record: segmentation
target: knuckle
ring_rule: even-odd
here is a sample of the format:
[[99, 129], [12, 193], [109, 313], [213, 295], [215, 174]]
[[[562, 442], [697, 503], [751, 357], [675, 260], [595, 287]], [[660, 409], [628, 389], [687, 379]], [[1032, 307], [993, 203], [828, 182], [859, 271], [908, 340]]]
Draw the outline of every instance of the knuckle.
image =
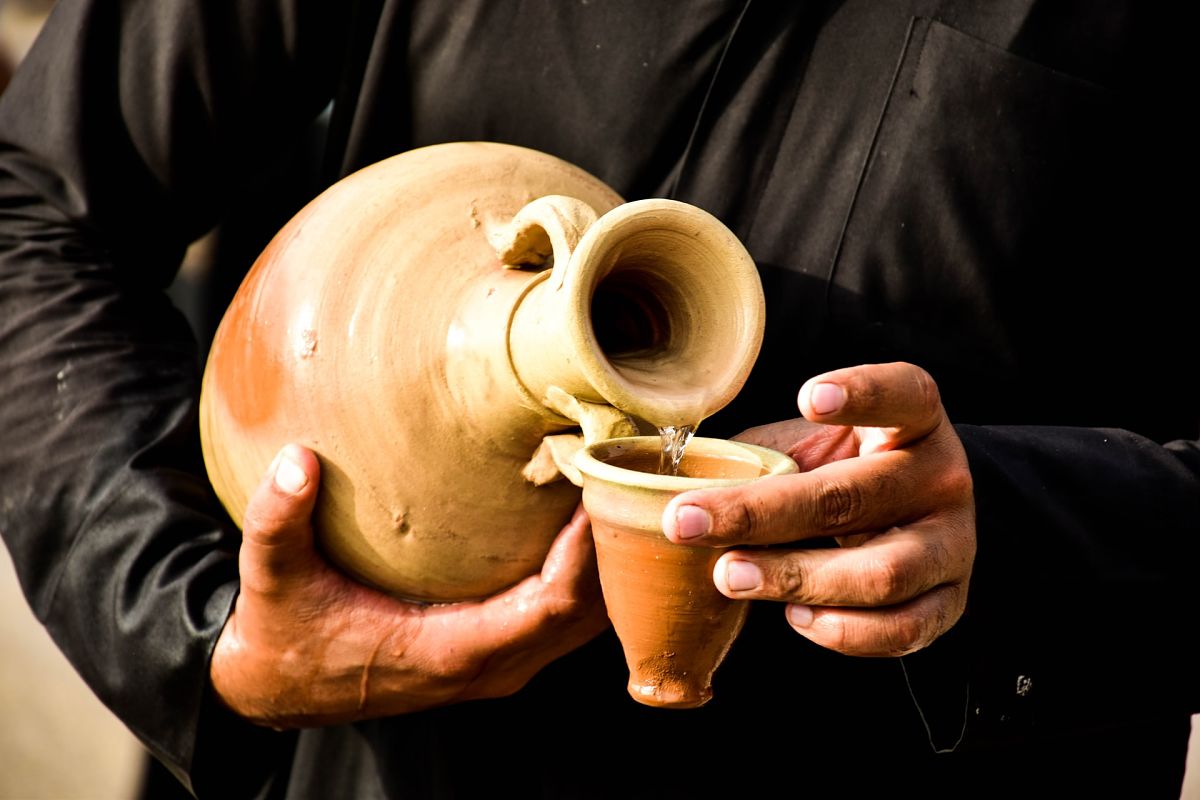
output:
[[924, 563], [928, 565], [932, 574], [940, 577], [947, 576], [952, 570], [952, 566], [955, 560], [948, 545], [941, 538], [925, 540], [922, 547], [922, 556]]
[[891, 639], [893, 655], [906, 655], [927, 647], [948, 630], [960, 619], [965, 608], [965, 594], [963, 585], [955, 583], [943, 585], [931, 591], [926, 597], [926, 602], [916, 604], [895, 617]]
[[900, 613], [893, 616], [886, 639], [887, 654], [894, 656], [906, 655], [921, 649], [931, 642], [934, 637], [930, 635], [933, 626], [927, 625], [926, 619], [917, 613]]
[[244, 514], [242, 528], [245, 533], [260, 532], [271, 532], [280, 527], [280, 521], [277, 516], [264, 509], [261, 504], [252, 503], [247, 508]]
[[943, 479], [946, 489], [952, 497], [965, 499], [973, 497], [973, 480], [970, 470], [964, 463], [953, 467], [945, 471]]
[[732, 541], [753, 541], [764, 526], [765, 511], [761, 499], [747, 493], [743, 493], [726, 505], [715, 515], [716, 519], [712, 535]]
[[754, 506], [745, 502], [739, 502], [732, 505], [727, 518], [728, 523], [723, 532], [731, 537], [752, 539], [759, 527]]
[[809, 599], [805, 596], [809, 581], [804, 567], [797, 558], [784, 557], [770, 563], [764, 564], [764, 590], [776, 599], [786, 601], [804, 603]]
[[973, 567], [977, 548], [973, 515], [969, 509], [947, 512], [938, 519], [939, 528], [936, 536], [931, 536], [922, 543], [922, 556], [930, 565], [939, 580], [958, 580], [969, 575]]
[[922, 451], [928, 474], [922, 483], [923, 495], [931, 505], [945, 507], [974, 507], [974, 480], [958, 439], [943, 439], [930, 443], [928, 450]]
[[863, 575], [863, 581], [867, 584], [863, 588], [863, 595], [869, 599], [873, 605], [893, 605], [911, 598], [916, 580], [915, 571], [911, 566], [893, 559], [877, 559]]
[[853, 639], [846, 618], [842, 615], [828, 615], [822, 619], [821, 638], [822, 644], [827, 648], [840, 653], [850, 655], [857, 651], [853, 646]]
[[255, 531], [272, 532], [285, 528], [294, 521], [286, 504], [280, 502], [271, 495], [262, 493], [252, 498], [243, 513], [242, 527], [243, 531]]
[[926, 455], [930, 463], [934, 468], [931, 472], [931, 485], [940, 495], [955, 498], [968, 498], [973, 496], [973, 476], [960, 440], [951, 427], [946, 426], [943, 434], [930, 441]]
[[592, 610], [592, 604], [569, 592], [556, 592], [547, 597], [543, 609], [544, 619], [547, 624], [553, 626], [569, 626], [584, 620]]
[[842, 529], [861, 516], [863, 501], [862, 489], [853, 483], [834, 480], [824, 480], [816, 487], [814, 509], [816, 517], [814, 521], [819, 528]]
[[934, 638], [947, 631], [959, 621], [965, 612], [967, 595], [966, 588], [968, 582], [949, 584], [939, 589], [942, 594], [942, 601], [939, 605], [937, 629], [934, 633]]
[[965, 520], [959, 534], [962, 544], [954, 553], [957, 559], [954, 563], [958, 568], [956, 577], [969, 577], [973, 569], [977, 552], [978, 544], [975, 536], [974, 519]]

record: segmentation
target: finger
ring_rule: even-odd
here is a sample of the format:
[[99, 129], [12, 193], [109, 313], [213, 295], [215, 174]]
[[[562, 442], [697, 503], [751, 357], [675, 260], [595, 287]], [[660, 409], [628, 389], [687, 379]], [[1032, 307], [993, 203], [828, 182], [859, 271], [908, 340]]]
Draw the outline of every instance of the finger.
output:
[[936, 383], [926, 371], [911, 364], [899, 363], [865, 365], [837, 370], [812, 378], [802, 386], [798, 399], [799, 410], [809, 420], [826, 424], [881, 427], [886, 429], [886, 446], [895, 447], [924, 437], [937, 428], [945, 417]]
[[837, 461], [803, 473], [770, 477], [733, 487], [690, 491], [673, 498], [665, 508], [662, 520], [664, 533], [672, 542], [703, 546], [730, 546], [740, 544], [777, 544], [815, 537], [884, 529], [920, 518], [941, 505], [965, 501], [971, 492], [969, 471], [962, 469], [945, 470], [943, 459], [935, 457], [942, 445], [928, 440], [910, 448]]
[[607, 626], [607, 618], [600, 592], [589, 519], [580, 507], [552, 544], [541, 573], [531, 576], [508, 590], [481, 603], [478, 612], [468, 622], [472, 629], [469, 639], [477, 652], [486, 653], [545, 645], [550, 631], [577, 628], [583, 639], [565, 647], [570, 649], [597, 634]]
[[733, 437], [734, 441], [744, 442], [774, 449], [784, 453], [797, 442], [825, 428], [802, 418], [795, 418], [748, 429]]
[[314, 554], [311, 517], [317, 494], [320, 470], [317, 459], [310, 451], [295, 445], [287, 445], [278, 454], [249, 501], [243, 519], [242, 567], [243, 577], [255, 570], [264, 571], [267, 576], [281, 577], [307, 568]]
[[736, 550], [723, 554], [714, 567], [714, 583], [723, 594], [734, 599], [757, 599], [789, 602], [812, 606], [851, 606], [866, 607], [893, 606], [905, 603], [940, 585], [964, 580], [969, 576], [975, 550], [974, 539], [968, 533], [967, 520], [944, 515], [878, 534], [856, 548], [769, 550]]
[[[580, 506], [552, 544], [540, 573], [530, 576], [513, 587], [482, 602], [429, 607], [423, 616], [425, 643], [420, 649], [424, 661], [441, 666], [440, 671], [455, 676], [453, 698], [457, 700], [506, 696], [518, 690], [550, 662], [584, 644], [609, 626], [599, 586], [589, 520]], [[464, 681], [460, 665], [469, 663], [469, 674]]]
[[796, 418], [749, 429], [735, 436], [734, 440], [770, 448], [784, 453], [794, 459], [802, 473], [829, 462], [859, 455], [858, 443], [851, 427], [817, 424], [801, 418]]
[[909, 654], [928, 645], [951, 628], [961, 617], [965, 608], [967, 586], [965, 582], [942, 585], [904, 604], [880, 609], [862, 609], [789, 605], [785, 611], [788, 622], [796, 632], [817, 644], [845, 655], [883, 657], [891, 657]]
[[557, 584], [571, 586], [578, 584], [598, 584], [595, 552], [591, 533], [590, 520], [581, 503], [576, 509], [571, 519], [554, 540], [544, 562], [540, 577], [543, 584]]

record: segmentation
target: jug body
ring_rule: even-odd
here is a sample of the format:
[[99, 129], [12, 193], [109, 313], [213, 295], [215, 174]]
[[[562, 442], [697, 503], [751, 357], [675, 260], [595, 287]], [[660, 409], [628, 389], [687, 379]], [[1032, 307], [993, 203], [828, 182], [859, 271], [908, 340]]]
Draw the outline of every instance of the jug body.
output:
[[[216, 492], [239, 526], [250, 494], [281, 445], [292, 441], [312, 449], [321, 461], [322, 483], [313, 522], [320, 546], [332, 561], [357, 578], [403, 598], [441, 602], [474, 599], [493, 594], [539, 569], [550, 544], [579, 502], [580, 490], [568, 480], [529, 479], [528, 463], [545, 439], [576, 429], [580, 423], [547, 397], [569, 395], [590, 404], [615, 406], [644, 419], [681, 404], [654, 403], [653, 372], [674, 369], [720, 403], [692, 401], [685, 414], [713, 412], [736, 394], [757, 352], [762, 330], [761, 287], [743, 250], [728, 271], [749, 288], [721, 311], [746, 337], [717, 350], [722, 365], [700, 363], [698, 354], [714, 350], [687, 329], [703, 314], [700, 296], [716, 302], [729, 286], [708, 280], [690, 291], [670, 288], [676, 280], [687, 281], [676, 262], [697, 260], [684, 241], [668, 235], [667, 255], [645, 256], [647, 233], [620, 213], [613, 220], [637, 236], [607, 233], [606, 215], [626, 207], [615, 192], [582, 170], [538, 151], [491, 143], [452, 143], [406, 152], [351, 175], [316, 198], [279, 232], [253, 266], [220, 325], [205, 372], [201, 402], [201, 432], [206, 464]], [[700, 227], [727, 247], [737, 240], [709, 216]], [[598, 333], [592, 319], [597, 311], [630, 330]], [[683, 204], [667, 204], [647, 212], [678, 216]], [[655, 261], [668, 271], [655, 279]]]

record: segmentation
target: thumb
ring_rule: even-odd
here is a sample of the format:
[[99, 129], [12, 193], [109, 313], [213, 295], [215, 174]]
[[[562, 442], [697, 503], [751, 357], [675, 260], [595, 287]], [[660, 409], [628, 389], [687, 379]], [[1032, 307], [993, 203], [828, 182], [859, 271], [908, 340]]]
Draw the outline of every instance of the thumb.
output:
[[798, 402], [802, 414], [809, 420], [821, 423], [875, 428], [869, 449], [892, 449], [918, 440], [930, 434], [946, 420], [936, 381], [924, 369], [908, 363], [862, 365], [837, 370], [809, 379], [800, 390]]
[[316, 500], [320, 468], [314, 453], [296, 445], [287, 445], [277, 455], [247, 505], [243, 521], [243, 541], [239, 562], [244, 584], [246, 580], [280, 579], [306, 572], [316, 557], [313, 542], [311, 516]]
[[542, 584], [565, 584], [568, 589], [586, 585], [598, 586], [595, 553], [589, 519], [581, 503], [576, 509], [570, 521], [559, 533], [547, 554], [540, 576]]

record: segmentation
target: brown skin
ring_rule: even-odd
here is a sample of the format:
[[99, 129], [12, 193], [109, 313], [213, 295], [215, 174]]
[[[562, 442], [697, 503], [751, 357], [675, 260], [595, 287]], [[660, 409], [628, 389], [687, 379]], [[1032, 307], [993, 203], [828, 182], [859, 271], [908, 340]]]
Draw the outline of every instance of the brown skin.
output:
[[[834, 535], [842, 546], [834, 549], [735, 549], [723, 555], [714, 568], [715, 586], [730, 598], [785, 601], [791, 627], [815, 643], [851, 656], [897, 656], [923, 648], [952, 627], [963, 614], [976, 549], [973, 486], [964, 450], [941, 404], [935, 382], [924, 370], [909, 364], [896, 363], [845, 368], [810, 379], [799, 392], [799, 409], [805, 417], [751, 429], [737, 438], [786, 452], [800, 464], [800, 474], [770, 478], [740, 487], [689, 492], [674, 499], [664, 512], [664, 529], [671, 540], [696, 546], [775, 545]], [[704, 528], [707, 521], [709, 532], [684, 540], [679, 534]]]
[[542, 667], [593, 638], [609, 625], [600, 593], [588, 519], [580, 510], [557, 537], [540, 573], [485, 601], [433, 606], [403, 602], [351, 580], [329, 564], [315, 549], [310, 519], [318, 488], [319, 466], [313, 453], [291, 444], [280, 453], [248, 504], [239, 559], [241, 590], [234, 609], [216, 644], [210, 668], [211, 683], [218, 697], [233, 711], [259, 724], [280, 728], [318, 726], [393, 715], [471, 699], [499, 697], [518, 691]]
[[[702, 509], [711, 529], [686, 543], [695, 546], [767, 545], [835, 535], [842, 549], [731, 550], [718, 561], [713, 574], [717, 588], [729, 597], [788, 601], [789, 620], [800, 635], [839, 652], [856, 655], [901, 655], [928, 645], [962, 617], [975, 551], [973, 490], [964, 451], [943, 410], [932, 378], [908, 363], [842, 369], [812, 379], [800, 390], [799, 407], [805, 418], [754, 428], [738, 438], [788, 452], [801, 465], [801, 474], [769, 478], [743, 487], [687, 493], [674, 500], [664, 514], [664, 530], [679, 542], [678, 511], [683, 505]], [[503, 696], [517, 691], [545, 665], [590, 640], [607, 626], [586, 516], [580, 511], [555, 541], [541, 573], [484, 602], [437, 606], [407, 604], [357, 583], [330, 566], [315, 550], [309, 521], [319, 478], [318, 462], [310, 452], [290, 445], [273, 465], [248, 506], [240, 556], [241, 594], [214, 651], [210, 675], [215, 692], [232, 710], [260, 724], [282, 727], [323, 725], [397, 714], [470, 699]], [[733, 589], [731, 571], [745, 576], [747, 564], [759, 570], [756, 588]], [[270, 479], [278, 473], [298, 478], [288, 490]]]

